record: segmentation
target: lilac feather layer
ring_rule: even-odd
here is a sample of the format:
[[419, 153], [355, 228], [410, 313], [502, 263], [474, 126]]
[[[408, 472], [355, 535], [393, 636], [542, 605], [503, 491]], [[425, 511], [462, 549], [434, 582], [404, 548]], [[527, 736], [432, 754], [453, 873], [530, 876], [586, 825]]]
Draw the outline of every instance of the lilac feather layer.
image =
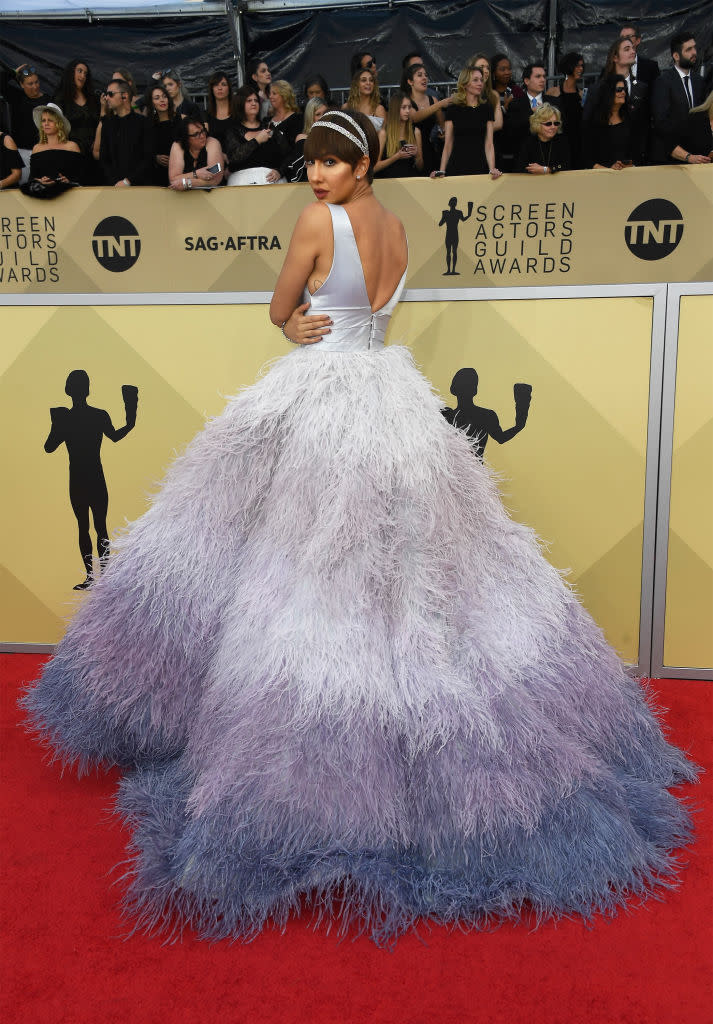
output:
[[461, 434], [442, 419], [439, 401], [403, 347], [340, 354], [297, 349], [229, 403], [174, 463], [147, 514], [127, 529], [40, 681], [23, 699], [33, 721], [60, 757], [85, 769], [98, 762], [128, 767], [119, 805], [136, 831], [129, 904], [144, 924], [171, 927], [187, 921], [207, 936], [252, 936], [270, 919], [279, 925], [306, 900], [321, 915], [359, 926], [385, 944], [422, 917], [477, 927], [530, 906], [539, 917], [610, 910], [632, 893], [645, 894], [675, 878], [674, 850], [690, 840], [690, 816], [666, 788], [695, 776], [695, 768], [664, 737], [647, 700], [557, 572], [544, 559], [532, 531], [508, 518], [492, 477]]

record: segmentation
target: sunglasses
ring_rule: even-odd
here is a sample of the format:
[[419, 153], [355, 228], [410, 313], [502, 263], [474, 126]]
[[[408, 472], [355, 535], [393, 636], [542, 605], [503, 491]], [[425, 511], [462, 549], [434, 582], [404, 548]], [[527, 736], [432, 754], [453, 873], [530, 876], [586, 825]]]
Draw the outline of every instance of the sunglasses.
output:
[[554, 121], [550, 120], [550, 121], [541, 122], [543, 126], [549, 126], [547, 127], [554, 126], [558, 127], [561, 125], [561, 121]]
[[623, 93], [627, 92], [626, 86], [619, 86], [615, 87], [615, 93]]
[[25, 78], [33, 75], [38, 74], [37, 69], [31, 66], [23, 69], [19, 72], [19, 77]]
[[118, 91], [106, 91], [102, 93], [102, 96], [109, 97], [113, 97], [118, 95], [122, 95], [122, 93], [117, 90]]
[[206, 134], [206, 129], [199, 129], [201, 130], [191, 133], [187, 133], [188, 138], [196, 138], [202, 136]]

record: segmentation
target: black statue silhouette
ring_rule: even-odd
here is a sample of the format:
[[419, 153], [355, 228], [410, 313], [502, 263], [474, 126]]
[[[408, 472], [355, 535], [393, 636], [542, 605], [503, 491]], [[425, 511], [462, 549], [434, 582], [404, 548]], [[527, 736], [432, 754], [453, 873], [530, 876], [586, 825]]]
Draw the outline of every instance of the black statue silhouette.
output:
[[468, 212], [464, 215], [462, 211], [457, 208], [457, 197], [452, 197], [449, 201], [449, 209], [442, 211], [441, 219], [438, 226], [446, 225], [446, 231], [445, 244], [447, 269], [442, 276], [460, 275], [456, 268], [459, 239], [459, 222], [468, 220], [473, 210], [473, 202], [468, 202]]
[[75, 590], [87, 589], [91, 584], [94, 572], [92, 545], [89, 529], [89, 511], [91, 510], [97, 538], [97, 552], [101, 565], [109, 553], [109, 541], [107, 527], [108, 493], [100, 456], [100, 449], [104, 435], [114, 442], [123, 439], [135, 426], [138, 400], [138, 387], [124, 384], [121, 389], [126, 413], [126, 425], [115, 430], [107, 411], [89, 406], [87, 400], [90, 389], [89, 375], [83, 370], [73, 370], [68, 375], [64, 391], [72, 400], [72, 408], [56, 407], [50, 409], [51, 429], [44, 446], [46, 453], [54, 452], [64, 441], [69, 455], [69, 497], [79, 530], [79, 546], [86, 572], [86, 579], [75, 586]]
[[449, 423], [465, 431], [468, 437], [475, 439], [477, 455], [482, 458], [489, 436], [500, 445], [510, 440], [525, 427], [528, 416], [532, 391], [531, 385], [524, 383], [514, 383], [513, 388], [515, 403], [515, 425], [505, 430], [501, 429], [497, 414], [492, 410], [477, 406], [472, 402], [478, 390], [478, 374], [474, 368], [462, 368], [457, 371], [452, 380], [450, 391], [457, 399], [457, 409], [446, 407], [441, 411]]

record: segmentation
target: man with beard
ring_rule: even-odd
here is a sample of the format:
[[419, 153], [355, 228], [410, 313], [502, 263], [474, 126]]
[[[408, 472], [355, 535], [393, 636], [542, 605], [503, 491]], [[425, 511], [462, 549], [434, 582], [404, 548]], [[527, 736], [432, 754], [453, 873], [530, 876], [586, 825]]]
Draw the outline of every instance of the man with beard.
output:
[[674, 162], [667, 152], [666, 143], [682, 117], [686, 115], [691, 108], [698, 105], [703, 99], [703, 83], [697, 71], [697, 53], [695, 39], [691, 33], [683, 31], [672, 37], [670, 47], [674, 66], [662, 72], [654, 82], [652, 109], [653, 125], [652, 160], [657, 163], [670, 163]]

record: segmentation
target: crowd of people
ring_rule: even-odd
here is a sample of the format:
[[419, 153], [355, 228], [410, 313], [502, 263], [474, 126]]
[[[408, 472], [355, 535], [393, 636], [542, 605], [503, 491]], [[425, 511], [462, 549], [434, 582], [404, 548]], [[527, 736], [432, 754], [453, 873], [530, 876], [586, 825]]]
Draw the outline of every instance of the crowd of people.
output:
[[[429, 86], [428, 65], [423, 52], [404, 56], [400, 85], [388, 97], [381, 95], [374, 53], [362, 52], [353, 55], [349, 94], [341, 109], [360, 111], [374, 123], [381, 144], [375, 177], [395, 177], [517, 173], [540, 175], [585, 168], [623, 169], [647, 164], [712, 162], [713, 158], [713, 80], [700, 74], [695, 36], [683, 29], [670, 39], [671, 66], [663, 70], [641, 52], [641, 30], [628, 23], [611, 45], [602, 72], [589, 88], [583, 88], [585, 61], [579, 52], [567, 52], [559, 62], [560, 84], [549, 88], [543, 63], [527, 64], [518, 85], [507, 54], [477, 54], [467, 61], [449, 94], [440, 97]], [[299, 96], [288, 81], [274, 80], [264, 59], [248, 64], [245, 84], [236, 89], [228, 72], [218, 70], [209, 79], [204, 110], [184, 94], [180, 73], [171, 68], [156, 72], [142, 97], [128, 68], [118, 67], [101, 93], [96, 89], [88, 62], [79, 58], [68, 64], [53, 95], [46, 95], [35, 67], [21, 64], [6, 94], [9, 124], [0, 133], [0, 189], [19, 186], [30, 195], [47, 198], [76, 185], [163, 186], [180, 191], [224, 185], [263, 184], [307, 181], [303, 144], [315, 120], [337, 108], [323, 75], [310, 75], [302, 84]]]

